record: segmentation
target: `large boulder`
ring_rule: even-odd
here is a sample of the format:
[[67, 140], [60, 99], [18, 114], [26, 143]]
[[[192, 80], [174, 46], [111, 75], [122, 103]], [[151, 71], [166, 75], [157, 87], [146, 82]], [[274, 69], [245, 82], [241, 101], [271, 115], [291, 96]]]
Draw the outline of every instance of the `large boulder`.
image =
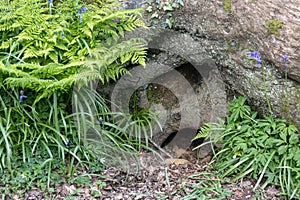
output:
[[[205, 80], [192, 83], [192, 88], [196, 93], [199, 108], [197, 115], [192, 114], [190, 118], [184, 118], [188, 121], [200, 120], [196, 123], [186, 124], [181, 127], [183, 107], [175, 103], [165, 120], [165, 129], [154, 137], [156, 142], [161, 145], [172, 133], [182, 130], [195, 130], [208, 121], [216, 121], [218, 117], [224, 118], [228, 101], [233, 95], [243, 95], [247, 97], [250, 104], [263, 114], [270, 115], [270, 107], [267, 106], [269, 100], [272, 115], [288, 119], [300, 128], [300, 56], [299, 52], [300, 40], [300, 1], [296, 0], [260, 0], [238, 1], [220, 0], [214, 1], [199, 0], [195, 1], [187, 1], [184, 7], [179, 9], [173, 13], [174, 22], [172, 30], [159, 29], [151, 30], [141, 30], [128, 37], [138, 36], [146, 38], [149, 42], [149, 49], [159, 49], [157, 58], [149, 57], [149, 62], [152, 67], [150, 71], [145, 72], [147, 81], [137, 84], [141, 86], [146, 83], [161, 79], [163, 83], [171, 87], [180, 90], [180, 84], [175, 86], [179, 79], [167, 74], [183, 66], [193, 66], [198, 73], [194, 73], [190, 70], [184, 71], [190, 76], [201, 76], [195, 80]], [[263, 60], [263, 67], [257, 67], [255, 62], [247, 57], [245, 52], [259, 51]], [[284, 63], [280, 62], [285, 52], [289, 57], [288, 61]], [[153, 106], [152, 109], [161, 111], [168, 108]], [[145, 14], [147, 22], [151, 24], [151, 15]], [[226, 86], [227, 97], [223, 95]], [[160, 67], [166, 65], [170, 68]], [[205, 73], [206, 68], [211, 69]], [[222, 76], [222, 82], [218, 78]], [[161, 96], [165, 95], [161, 91]], [[177, 98], [176, 93], [172, 91]]]
[[[201, 0], [199, 1], [190, 1], [183, 10], [178, 12], [175, 16], [176, 21], [174, 25], [174, 30], [183, 30], [191, 34], [197, 42], [201, 44], [216, 62], [224, 78], [230, 89], [246, 96], [250, 99], [253, 105], [262, 110], [267, 115], [269, 111], [265, 97], [269, 98], [274, 114], [290, 120], [300, 127], [300, 64], [300, 56], [299, 52], [300, 40], [300, 1], [294, 0], [278, 1], [266, 0], [244, 1], [209, 1]], [[257, 68], [253, 63], [249, 63], [245, 57], [245, 53], [250, 51], [259, 51], [263, 59], [265, 64], [264, 68]], [[289, 57], [289, 60], [285, 63], [280, 62], [285, 52]], [[226, 12], [224, 2], [231, 2], [231, 9]], [[280, 28], [276, 29], [275, 25], [282, 22], [284, 25]]]

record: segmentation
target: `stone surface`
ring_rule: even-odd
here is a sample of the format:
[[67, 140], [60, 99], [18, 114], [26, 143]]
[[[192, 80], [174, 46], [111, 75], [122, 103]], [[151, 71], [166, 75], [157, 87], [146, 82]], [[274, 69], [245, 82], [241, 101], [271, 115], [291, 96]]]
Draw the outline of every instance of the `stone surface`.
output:
[[[300, 75], [300, 56], [299, 52], [300, 40], [300, 1], [232, 1], [232, 9], [231, 13], [226, 12], [222, 6], [221, 1], [200, 1], [195, 2], [189, 2], [184, 10], [175, 15], [176, 20], [175, 27], [176, 30], [183, 30], [191, 34], [195, 40], [203, 46], [211, 57], [215, 59], [223, 76], [224, 80], [229, 86], [230, 89], [248, 97], [251, 101], [252, 105], [255, 106], [265, 114], [269, 114], [265, 94], [267, 94], [272, 106], [272, 110], [275, 115], [289, 119], [300, 128]], [[258, 50], [261, 54], [265, 62], [265, 66], [264, 70], [255, 67], [254, 63], [249, 63], [245, 57], [245, 52]], [[284, 23], [283, 28], [278, 30], [280, 35], [269, 35], [264, 22], [276, 19]], [[287, 72], [280, 61], [284, 51], [289, 55]], [[285, 80], [285, 71], [289, 78]], [[264, 82], [266, 85], [266, 90], [264, 87]]]
[[[222, 4], [222, 0], [213, 1], [201, 0], [196, 1], [188, 1], [184, 9], [180, 10], [174, 17], [176, 20], [175, 25], [175, 29], [183, 29], [196, 36], [214, 38], [218, 40], [223, 38], [228, 42], [233, 42], [236, 49], [238, 44], [245, 45], [243, 50], [249, 50], [248, 47], [260, 51], [264, 59], [270, 61], [275, 64], [278, 69], [282, 70], [282, 63], [279, 61], [285, 51], [290, 57], [288, 64], [289, 68], [288, 73], [289, 77], [300, 82], [300, 55], [299, 51], [300, 43], [300, 1], [296, 0], [247, 0], [243, 1], [231, 0], [232, 9], [230, 13], [224, 10]], [[276, 20], [285, 23], [282, 28], [278, 30], [279, 35], [269, 34], [266, 22]]]
[[[226, 84], [227, 99], [231, 94], [247, 96], [250, 104], [263, 114], [270, 115], [266, 99], [271, 102], [272, 113], [276, 116], [285, 118], [296, 124], [300, 129], [300, 56], [299, 52], [300, 40], [300, 0], [286, 0], [278, 1], [267, 0], [231, 1], [232, 7], [230, 12], [225, 11], [222, 4], [222, 0], [191, 0], [186, 2], [185, 6], [173, 13], [174, 20], [172, 34], [168, 34], [165, 30], [142, 30], [132, 35], [145, 38], [149, 41], [149, 48], [172, 53], [168, 57], [162, 56], [166, 58], [163, 63], [173, 69], [185, 62], [195, 66], [208, 59], [211, 63], [215, 63], [222, 78], [222, 82]], [[260, 51], [264, 64], [264, 68], [257, 68], [254, 62], [246, 58], [245, 53], [251, 51]], [[278, 30], [279, 35], [269, 34], [265, 22], [276, 20], [284, 23], [283, 27]], [[216, 116], [224, 116], [226, 102], [221, 109], [223, 114], [210, 110], [215, 119], [210, 119], [205, 115], [200, 117], [200, 123], [212, 120], [216, 120]], [[211, 79], [206, 79], [206, 91], [203, 86], [198, 94], [204, 95], [204, 91], [220, 93], [224, 88], [207, 89], [210, 84]], [[223, 95], [208, 96], [212, 105], [218, 105], [226, 99]], [[166, 129], [164, 139], [173, 131], [178, 130], [178, 121], [169, 122], [170, 127]], [[280, 60], [284, 52], [290, 56], [287, 63], [288, 69], [284, 68]], [[151, 21], [149, 15], [145, 14], [147, 22]], [[199, 74], [203, 78], [207, 77], [205, 72]], [[178, 56], [183, 59], [178, 63]], [[158, 65], [156, 71], [162, 70]], [[154, 61], [150, 57], [150, 62]], [[178, 81], [174, 77], [174, 82]]]

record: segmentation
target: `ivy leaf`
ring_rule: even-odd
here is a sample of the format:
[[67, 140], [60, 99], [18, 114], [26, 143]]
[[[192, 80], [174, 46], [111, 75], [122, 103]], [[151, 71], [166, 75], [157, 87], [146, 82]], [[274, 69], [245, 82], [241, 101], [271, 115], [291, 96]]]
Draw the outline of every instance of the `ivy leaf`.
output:
[[172, 7], [176, 9], [179, 8], [179, 4], [177, 2], [173, 2], [172, 5]]
[[283, 141], [285, 140], [278, 139], [274, 139], [274, 141], [273, 142], [277, 145], [275, 146], [279, 146], [287, 142]]
[[172, 24], [174, 20], [172, 17], [167, 19], [166, 18], [166, 23], [170, 29], [171, 27], [172, 29]]
[[289, 125], [287, 129], [289, 134], [290, 135], [296, 132], [297, 132], [297, 130], [296, 126], [292, 125]]

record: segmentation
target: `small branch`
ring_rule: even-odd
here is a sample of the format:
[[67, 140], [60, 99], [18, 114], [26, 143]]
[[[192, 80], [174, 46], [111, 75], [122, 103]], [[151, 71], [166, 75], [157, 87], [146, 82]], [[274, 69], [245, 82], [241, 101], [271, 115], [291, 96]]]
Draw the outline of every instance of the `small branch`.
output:
[[173, 156], [172, 156], [167, 152], [163, 149], [151, 139], [149, 137], [149, 140], [155, 147], [159, 149], [159, 151], [160, 151], [166, 155], [170, 158], [173, 158]]

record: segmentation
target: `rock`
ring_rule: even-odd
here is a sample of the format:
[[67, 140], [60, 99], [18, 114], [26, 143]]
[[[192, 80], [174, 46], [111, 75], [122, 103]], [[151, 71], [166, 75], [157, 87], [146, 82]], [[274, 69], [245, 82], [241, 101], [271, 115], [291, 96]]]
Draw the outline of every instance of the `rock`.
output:
[[[299, 52], [300, 40], [300, 25], [299, 21], [300, 17], [300, 1], [296, 0], [289, 0], [277, 1], [267, 0], [241, 1], [231, 0], [231, 12], [225, 11], [221, 0], [214, 1], [198, 0], [195, 7], [192, 2], [188, 1], [183, 9], [175, 14], [175, 29], [185, 30], [197, 37], [206, 37], [220, 41], [224, 39], [231, 43], [233, 41], [239, 43], [244, 43], [246, 49], [251, 45], [262, 53], [265, 59], [274, 63], [279, 70], [283, 70], [282, 65], [279, 61], [284, 51], [290, 56], [288, 76], [300, 83], [300, 56]], [[278, 35], [269, 33], [269, 27], [265, 24], [276, 20], [283, 23], [283, 27], [278, 30]], [[238, 50], [235, 54], [239, 54]]]
[[[159, 145], [165, 145], [171, 148], [180, 144], [182, 149], [187, 149], [195, 133], [189, 134], [183, 130], [192, 130], [196, 132], [205, 122], [212, 121], [216, 122], [218, 118], [225, 118], [228, 103], [232, 95], [243, 95], [247, 97], [248, 103], [262, 114], [267, 115], [272, 114], [276, 117], [284, 118], [295, 124], [300, 128], [300, 56], [299, 52], [300, 40], [300, 0], [287, 0], [279, 1], [265, 0], [231, 1], [231, 10], [225, 10], [221, 0], [211, 1], [203, 0], [191, 1], [185, 2], [185, 7], [173, 12], [173, 30], [159, 29], [159, 28], [147, 30], [143, 29], [127, 34], [127, 38], [136, 37], [145, 38], [149, 43], [150, 52], [146, 68], [134, 67], [130, 70], [133, 76], [124, 76], [116, 83], [116, 87], [109, 91], [120, 91], [113, 93], [112, 99], [117, 100], [116, 104], [121, 106], [121, 111], [127, 110], [130, 94], [147, 83], [158, 88], [154, 94], [162, 97], [159, 103], [152, 103], [146, 98], [145, 91], [141, 97], [140, 107], [149, 108], [153, 111], [159, 113], [159, 120], [163, 126], [163, 130], [155, 129], [153, 137], [153, 141]], [[262, 57], [264, 66], [258, 69], [251, 59], [245, 56], [248, 51], [259, 51]], [[203, 158], [210, 154], [210, 145], [204, 145], [200, 150], [199, 155]], [[276, 30], [267, 24], [277, 23], [283, 23], [282, 27]], [[286, 63], [279, 62], [285, 52], [290, 57]], [[147, 23], [151, 21], [151, 15], [145, 14]], [[268, 105], [267, 98], [271, 106], [271, 113]], [[124, 91], [130, 91], [126, 95]], [[179, 76], [178, 72], [184, 76]]]
[[[226, 84], [227, 92], [239, 95], [243, 95], [247, 97], [250, 104], [263, 114], [267, 115], [271, 114], [267, 105], [266, 97], [269, 99], [274, 116], [284, 118], [295, 124], [300, 128], [300, 56], [299, 52], [300, 40], [300, 1], [296, 0], [287, 0], [279, 1], [265, 0], [231, 1], [231, 9], [228, 11], [225, 10], [221, 0], [213, 1], [201, 0], [195, 1], [191, 0], [186, 2], [184, 8], [179, 9], [173, 13], [174, 22], [172, 31], [179, 34], [172, 36], [165, 34], [165, 30], [156, 31], [152, 32], [148, 30], [137, 35], [152, 39], [149, 45], [151, 47], [158, 47], [176, 54], [180, 56], [193, 65], [193, 62], [190, 55], [197, 55], [202, 54], [204, 58], [210, 58], [215, 62], [222, 77], [222, 81]], [[264, 68], [257, 68], [253, 62], [245, 57], [245, 53], [250, 51], [259, 51], [264, 62]], [[267, 24], [284, 23], [281, 28], [275, 29]], [[280, 62], [284, 52], [290, 57], [286, 63]], [[145, 14], [147, 22], [151, 21], [150, 15]], [[287, 65], [286, 70], [283, 65]], [[181, 46], [180, 50], [177, 46]]]

